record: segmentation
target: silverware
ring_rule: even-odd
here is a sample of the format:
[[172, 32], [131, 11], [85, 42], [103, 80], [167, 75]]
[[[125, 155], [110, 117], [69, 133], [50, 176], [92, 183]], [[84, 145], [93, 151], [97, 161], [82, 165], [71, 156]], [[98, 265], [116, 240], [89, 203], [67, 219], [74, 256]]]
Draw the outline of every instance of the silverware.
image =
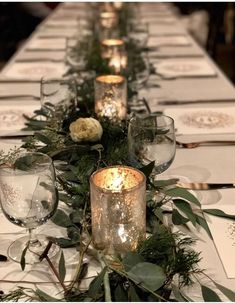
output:
[[195, 104], [200, 104], [211, 103], [215, 103], [228, 102], [235, 103], [235, 99], [212, 99], [210, 100], [177, 100], [170, 100], [158, 101], [158, 105], [178, 105]]
[[193, 182], [189, 183], [183, 182], [178, 182], [176, 185], [177, 187], [194, 190], [211, 190], [222, 189], [235, 188], [235, 183], [207, 183]]
[[0, 95], [0, 100], [18, 99], [29, 99], [40, 100], [40, 97], [38, 96], [27, 94], [17, 95], [18, 94], [14, 95]]
[[[63, 51], [64, 53], [65, 49], [66, 48], [47, 48], [49, 49], [41, 48], [31, 48], [33, 49], [29, 48], [26, 48], [25, 51], [30, 52], [46, 52], [44, 51], [49, 52], [60, 51], [62, 52]], [[39, 37], [42, 38], [44, 37]], [[52, 38], [54, 37], [49, 37]]]
[[0, 78], [0, 83], [36, 83], [41, 81], [41, 79], [18, 79], [2, 78], [1, 80]]
[[198, 147], [202, 145], [212, 145], [210, 144], [219, 145], [235, 145], [235, 141], [233, 140], [206, 140], [202, 141], [194, 142], [183, 143], [176, 140], [177, 147], [178, 146], [182, 148], [189, 148], [189, 149]]
[[19, 63], [20, 62], [64, 62], [64, 60], [62, 59], [45, 58], [44, 58], [26, 58], [22, 59], [17, 59], [14, 61]]
[[27, 133], [29, 134], [25, 134], [11, 135], [0, 135], [0, 140], [8, 139], [12, 139], [12, 140], [16, 139], [20, 139], [18, 140], [26, 138], [30, 136], [33, 136], [33, 133]]

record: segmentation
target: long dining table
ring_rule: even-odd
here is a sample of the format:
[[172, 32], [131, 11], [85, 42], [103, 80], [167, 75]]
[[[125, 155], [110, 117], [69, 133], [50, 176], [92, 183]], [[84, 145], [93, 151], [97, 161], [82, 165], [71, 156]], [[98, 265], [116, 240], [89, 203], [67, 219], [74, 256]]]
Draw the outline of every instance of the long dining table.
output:
[[[150, 76], [148, 85], [139, 91], [139, 97], [144, 97], [148, 102], [152, 112], [160, 111], [175, 118], [176, 136], [177, 140], [184, 143], [193, 141], [214, 140], [235, 140], [235, 89], [231, 82], [206, 52], [194, 39], [183, 25], [180, 14], [174, 6], [169, 3], [152, 3], [138, 2], [138, 8], [142, 21], [148, 24], [149, 35], [148, 44], [150, 50], [148, 54], [150, 63], [154, 65], [158, 73]], [[66, 38], [77, 34], [77, 21], [87, 18], [89, 14], [88, 3], [76, 2], [62, 3], [42, 22], [3, 68], [0, 73], [0, 149], [6, 152], [23, 144], [20, 135], [25, 133], [13, 128], [16, 119], [21, 119], [23, 113], [32, 114], [34, 110], [40, 108], [40, 80], [42, 76], [49, 76], [62, 77], [67, 68], [65, 60], [66, 44]], [[176, 177], [185, 182], [234, 183], [235, 161], [235, 145], [210, 145], [206, 144], [190, 149], [177, 146], [175, 159], [169, 169], [158, 178]], [[207, 215], [213, 241], [203, 229], [187, 231], [193, 238], [197, 239], [195, 250], [201, 252], [200, 267], [206, 270], [207, 274], [217, 282], [235, 291], [235, 224], [232, 220]], [[18, 286], [30, 287], [34, 282], [41, 290], [56, 296], [61, 290], [53, 274], [43, 262], [33, 266], [27, 265], [23, 272], [19, 264], [9, 260], [5, 262], [0, 262], [0, 290], [6, 292], [14, 289]], [[219, 209], [235, 216], [235, 188], [217, 190], [198, 190], [193, 192], [201, 203], [203, 208]], [[7, 220], [1, 211], [0, 216], [0, 254], [7, 255], [7, 249], [10, 243], [18, 237], [27, 233], [24, 229], [14, 225]], [[64, 250], [67, 268], [66, 280], [70, 280], [73, 274], [79, 252], [71, 248]], [[48, 222], [37, 229], [39, 233], [45, 233], [52, 236], [66, 237], [66, 229], [57, 227], [53, 222]], [[201, 301], [200, 285], [196, 283], [194, 287], [188, 289], [187, 294], [196, 301]], [[225, 117], [230, 117], [230, 126], [225, 123], [220, 132], [213, 128], [214, 122]], [[92, 276], [98, 271], [96, 261], [87, 258], [90, 265], [88, 269], [88, 276]], [[200, 61], [202, 65], [203, 74], [190, 74], [190, 67]], [[169, 63], [180, 62], [184, 65], [181, 70], [177, 64], [175, 68], [169, 70]], [[214, 284], [205, 278], [204, 284], [214, 288]], [[209, 128], [203, 129], [197, 123], [209, 124]], [[8, 123], [9, 129], [4, 130], [6, 119], [9, 119]], [[185, 125], [182, 121], [182, 115], [188, 119]], [[88, 286], [89, 280], [85, 280], [84, 287]], [[184, 62], [188, 62], [189, 71]], [[195, 122], [194, 128], [189, 125]]]

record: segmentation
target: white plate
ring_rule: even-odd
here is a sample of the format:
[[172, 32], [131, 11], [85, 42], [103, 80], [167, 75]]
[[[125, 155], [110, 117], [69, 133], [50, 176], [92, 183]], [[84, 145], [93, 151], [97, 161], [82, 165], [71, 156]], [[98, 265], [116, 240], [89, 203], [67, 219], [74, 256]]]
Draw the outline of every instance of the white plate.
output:
[[170, 107], [172, 108], [165, 109], [164, 112], [167, 115], [172, 117], [175, 122], [175, 126], [177, 130], [177, 134], [182, 134], [186, 135], [191, 134], [223, 134], [235, 133], [235, 107], [231, 107], [195, 108], [184, 108]]
[[1, 105], [0, 108], [0, 135], [3, 136], [15, 136], [23, 134], [28, 134], [33, 132], [31, 131], [23, 131], [22, 129], [26, 127], [25, 124], [27, 120], [23, 117], [23, 113], [24, 114], [30, 117], [34, 115], [33, 114], [34, 110], [39, 109], [41, 105], [37, 104], [33, 105]]
[[44, 63], [40, 62], [32, 62], [28, 63], [15, 63], [2, 72], [6, 77], [12, 78], [27, 79], [36, 80], [40, 80], [43, 76], [54, 77], [60, 77], [65, 73], [66, 69], [66, 68], [65, 64], [61, 63], [52, 63], [48, 62]]
[[168, 59], [155, 63], [155, 69], [156, 67], [158, 73], [164, 76], [181, 77], [198, 77], [215, 76], [216, 72], [213, 68], [206, 60], [199, 58], [187, 58], [181, 59]]

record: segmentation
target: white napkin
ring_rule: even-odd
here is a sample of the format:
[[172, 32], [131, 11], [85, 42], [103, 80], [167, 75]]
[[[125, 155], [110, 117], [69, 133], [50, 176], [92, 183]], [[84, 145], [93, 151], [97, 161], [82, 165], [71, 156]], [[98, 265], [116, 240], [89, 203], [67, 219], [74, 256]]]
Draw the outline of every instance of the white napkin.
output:
[[227, 107], [189, 108], [190, 107], [184, 108], [171, 107], [164, 110], [164, 114], [172, 117], [175, 122], [175, 126], [177, 134], [223, 134], [235, 133], [235, 107]]

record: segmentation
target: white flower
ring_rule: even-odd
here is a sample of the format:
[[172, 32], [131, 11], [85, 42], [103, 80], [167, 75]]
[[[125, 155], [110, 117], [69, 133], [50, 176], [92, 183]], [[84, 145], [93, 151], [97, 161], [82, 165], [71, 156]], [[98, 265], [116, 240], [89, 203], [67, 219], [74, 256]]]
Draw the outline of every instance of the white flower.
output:
[[77, 120], [71, 123], [69, 127], [70, 133], [70, 135], [73, 141], [77, 142], [86, 141], [90, 141], [94, 142], [100, 140], [102, 136], [103, 132], [102, 126], [101, 125], [98, 120], [97, 120], [93, 118], [78, 118]]

